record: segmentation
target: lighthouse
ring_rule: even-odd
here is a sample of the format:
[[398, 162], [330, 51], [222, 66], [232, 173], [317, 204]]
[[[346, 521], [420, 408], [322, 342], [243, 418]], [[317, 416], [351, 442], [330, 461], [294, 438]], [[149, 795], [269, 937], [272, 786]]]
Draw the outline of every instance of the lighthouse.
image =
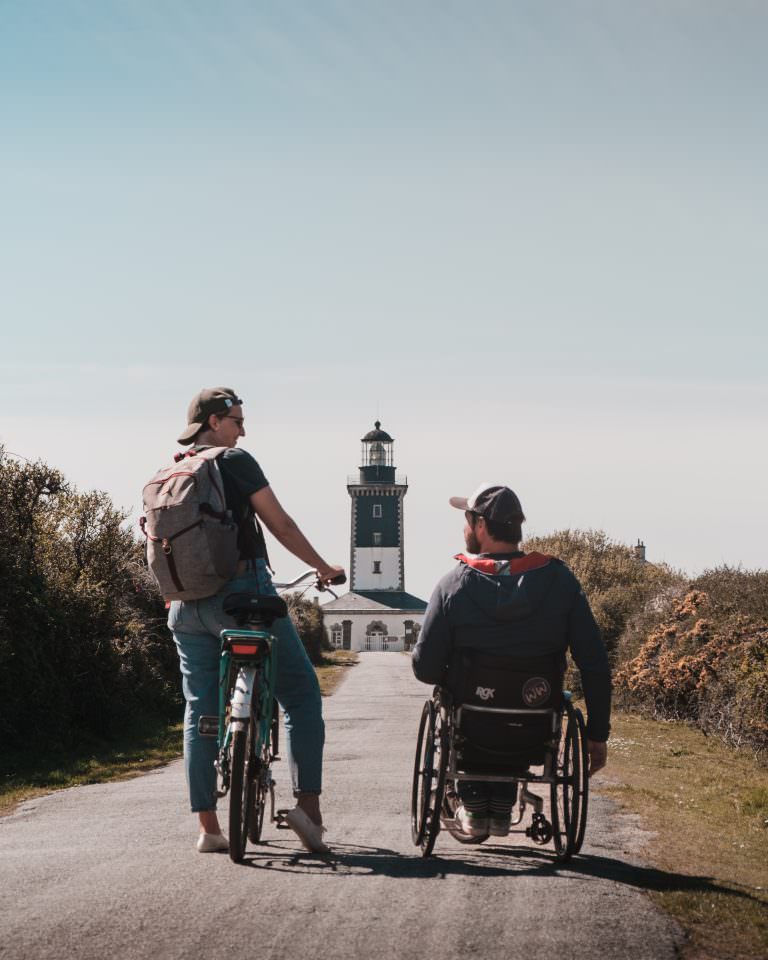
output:
[[361, 651], [387, 651], [410, 649], [418, 635], [427, 603], [405, 591], [404, 522], [403, 501], [408, 489], [407, 477], [397, 474], [394, 462], [394, 440], [377, 419], [373, 428], [361, 438], [361, 456], [357, 473], [347, 476], [347, 490], [351, 499], [350, 543], [350, 592], [323, 606], [325, 622], [333, 647]]
[[361, 463], [358, 474], [348, 477], [347, 489], [351, 499], [351, 523], [350, 574], [352, 590], [404, 590], [403, 513], [403, 500], [408, 489], [406, 476], [396, 476], [393, 460], [393, 438], [381, 428], [381, 423], [377, 420], [373, 428], [362, 439]]

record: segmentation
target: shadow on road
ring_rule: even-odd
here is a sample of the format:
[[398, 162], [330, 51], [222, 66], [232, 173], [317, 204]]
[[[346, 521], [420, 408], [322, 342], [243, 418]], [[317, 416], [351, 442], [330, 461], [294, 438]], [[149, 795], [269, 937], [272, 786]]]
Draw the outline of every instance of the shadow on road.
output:
[[489, 877], [510, 876], [557, 877], [577, 881], [608, 880], [646, 891], [664, 891], [718, 893], [756, 902], [763, 902], [747, 890], [719, 884], [707, 877], [671, 872], [652, 867], [638, 866], [619, 859], [590, 855], [582, 855], [565, 864], [557, 864], [551, 853], [526, 848], [486, 845], [469, 857], [460, 851], [443, 853], [424, 859], [417, 855], [406, 855], [390, 849], [350, 844], [334, 844], [332, 855], [322, 856], [264, 846], [262, 850], [249, 853], [243, 866], [287, 872], [334, 875], [383, 876], [405, 879], [443, 879], [453, 876]]

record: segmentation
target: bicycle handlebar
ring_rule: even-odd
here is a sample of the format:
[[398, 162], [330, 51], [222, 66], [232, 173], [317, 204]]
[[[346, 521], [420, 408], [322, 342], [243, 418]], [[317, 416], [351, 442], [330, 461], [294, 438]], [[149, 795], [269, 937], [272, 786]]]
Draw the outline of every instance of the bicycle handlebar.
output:
[[[273, 582], [273, 584], [278, 591], [283, 591], [291, 589], [311, 579], [315, 580], [314, 587], [320, 592], [328, 592], [338, 599], [336, 592], [331, 589], [329, 585], [325, 585], [317, 576], [317, 570], [311, 569], [306, 571], [290, 582]], [[329, 584], [340, 585], [346, 583], [346, 574], [341, 574], [329, 581]]]

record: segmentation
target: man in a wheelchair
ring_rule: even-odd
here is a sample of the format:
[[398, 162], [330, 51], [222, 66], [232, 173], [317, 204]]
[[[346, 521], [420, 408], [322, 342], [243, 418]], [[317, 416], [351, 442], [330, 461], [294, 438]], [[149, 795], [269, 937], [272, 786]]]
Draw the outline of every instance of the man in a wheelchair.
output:
[[[606, 765], [609, 728], [611, 685], [609, 664], [600, 632], [580, 584], [568, 567], [555, 557], [520, 551], [524, 514], [518, 497], [507, 486], [483, 484], [468, 498], [452, 497], [449, 504], [465, 512], [464, 537], [468, 553], [457, 555], [458, 565], [442, 578], [433, 592], [412, 658], [414, 674], [423, 682], [442, 685], [458, 702], [469, 705], [462, 728], [462, 761], [471, 773], [488, 775], [498, 771], [503, 756], [506, 771], [521, 772], [542, 760], [531, 747], [531, 724], [546, 723], [543, 707], [558, 710], [563, 703], [562, 681], [568, 649], [580, 672], [588, 716], [586, 743], [590, 775]], [[510, 830], [511, 811], [517, 796], [517, 782], [503, 782], [490, 780], [456, 779], [455, 828], [468, 837], [505, 836]], [[531, 717], [525, 730], [522, 723], [501, 723], [501, 712], [481, 708], [530, 709]]]

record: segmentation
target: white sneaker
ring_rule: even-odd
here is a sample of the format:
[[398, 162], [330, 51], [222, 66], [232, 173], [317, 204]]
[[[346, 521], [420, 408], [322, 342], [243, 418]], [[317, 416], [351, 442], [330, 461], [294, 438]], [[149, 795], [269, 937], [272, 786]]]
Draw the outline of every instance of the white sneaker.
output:
[[511, 827], [511, 817], [496, 817], [490, 816], [489, 829], [490, 836], [499, 837], [505, 837], [509, 834]]
[[226, 837], [220, 833], [216, 834], [204, 833], [200, 833], [197, 843], [197, 850], [202, 853], [226, 851], [229, 845]]
[[489, 820], [487, 816], [474, 816], [467, 811], [463, 805], [460, 805], [455, 812], [455, 821], [462, 832], [468, 836], [475, 837], [484, 837], [488, 836], [489, 830]]
[[285, 820], [297, 835], [306, 849], [310, 852], [317, 853], [328, 853], [331, 849], [322, 841], [322, 836], [325, 831], [324, 827], [314, 823], [306, 813], [298, 806], [285, 813]]

